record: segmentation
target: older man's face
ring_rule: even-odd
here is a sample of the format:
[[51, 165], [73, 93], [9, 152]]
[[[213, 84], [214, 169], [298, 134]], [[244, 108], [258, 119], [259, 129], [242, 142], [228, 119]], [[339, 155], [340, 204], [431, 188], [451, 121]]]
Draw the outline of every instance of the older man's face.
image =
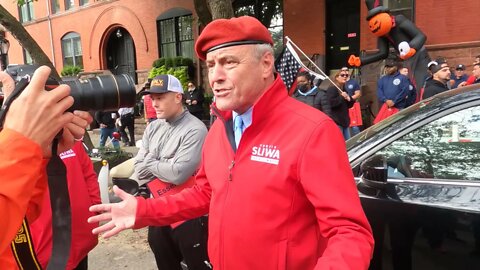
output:
[[208, 70], [209, 83], [213, 91], [217, 108], [221, 110], [232, 110], [241, 114], [250, 108], [267, 88], [272, 83], [267, 81], [268, 77], [273, 78], [273, 56], [267, 52], [259, 59], [255, 53], [254, 45], [240, 45], [219, 49], [209, 53], [208, 52], [206, 61]]

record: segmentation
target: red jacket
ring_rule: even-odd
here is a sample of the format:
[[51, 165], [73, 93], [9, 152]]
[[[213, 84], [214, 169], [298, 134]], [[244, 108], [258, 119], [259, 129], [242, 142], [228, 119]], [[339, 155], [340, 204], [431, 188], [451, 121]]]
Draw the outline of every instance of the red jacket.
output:
[[[23, 219], [27, 215], [27, 220], [34, 220], [38, 215], [40, 202], [42, 202], [43, 192], [47, 187], [45, 168], [48, 160], [42, 158], [42, 150], [38, 144], [18, 133], [12, 130], [4, 129], [0, 134], [0, 178], [1, 182], [0, 195], [0, 211], [2, 218], [0, 225], [0, 269], [16, 269], [16, 264], [11, 251], [10, 244], [19, 229]], [[29, 210], [27, 213], [27, 206]]]
[[[70, 197], [72, 216], [72, 241], [69, 259], [67, 265], [67, 269], [74, 269], [78, 264], [98, 243], [97, 236], [90, 231], [99, 225], [87, 223], [87, 219], [93, 214], [88, 211], [89, 206], [101, 203], [100, 194], [97, 177], [90, 159], [86, 153], [81, 142], [77, 142], [72, 149], [59, 154], [67, 169], [67, 178]], [[48, 188], [43, 199], [41, 215], [34, 222], [30, 224], [30, 228], [35, 249], [38, 259], [45, 270], [51, 256], [52, 246], [52, 216]]]
[[227, 132], [232, 134], [231, 112], [222, 113], [212, 127], [205, 141], [202, 162], [195, 186], [173, 196], [159, 199], [138, 199], [136, 227], [148, 225], [163, 225], [181, 219], [192, 218], [209, 212], [209, 255], [214, 268], [220, 270], [253, 269], [289, 269], [293, 270], [324, 269], [367, 269], [372, 255], [373, 239], [370, 227], [362, 209], [346, 152], [344, 140], [336, 124], [324, 114], [287, 96], [287, 91], [281, 79], [277, 78], [274, 83], [253, 106], [252, 124], [244, 131], [237, 153], [233, 149], [234, 141], [228, 139]]

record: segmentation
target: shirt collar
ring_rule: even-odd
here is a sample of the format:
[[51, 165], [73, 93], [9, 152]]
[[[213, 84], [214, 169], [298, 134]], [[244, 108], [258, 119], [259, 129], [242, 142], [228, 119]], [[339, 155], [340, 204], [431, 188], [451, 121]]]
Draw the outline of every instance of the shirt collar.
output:
[[253, 107], [250, 107], [246, 112], [240, 115], [234, 111], [232, 113], [232, 119], [234, 119], [238, 116], [241, 117], [244, 125], [244, 130], [249, 127], [252, 123], [252, 117]]
[[175, 117], [171, 119], [168, 120], [166, 119], [163, 120], [168, 123], [173, 126], [174, 126], [179, 122], [180, 122], [181, 118], [182, 120], [188, 112], [188, 110], [183, 109], [182, 113], [181, 113]]

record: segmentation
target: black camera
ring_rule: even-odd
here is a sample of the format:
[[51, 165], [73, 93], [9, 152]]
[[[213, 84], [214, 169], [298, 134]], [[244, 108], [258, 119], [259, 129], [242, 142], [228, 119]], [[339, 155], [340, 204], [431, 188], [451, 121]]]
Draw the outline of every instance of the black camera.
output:
[[[124, 74], [119, 75], [100, 75], [95, 77], [84, 79], [80, 79], [69, 81], [61, 81], [59, 82], [51, 77], [48, 78], [45, 89], [50, 90], [56, 87], [60, 84], [66, 84], [70, 86], [71, 90], [70, 94], [74, 99], [74, 103], [68, 111], [79, 110], [87, 111], [94, 110], [111, 110], [126, 107], [131, 107], [135, 106], [136, 96], [135, 84], [131, 76]], [[35, 70], [40, 66], [32, 65], [9, 65], [5, 71], [18, 83], [24, 78], [29, 81]]]

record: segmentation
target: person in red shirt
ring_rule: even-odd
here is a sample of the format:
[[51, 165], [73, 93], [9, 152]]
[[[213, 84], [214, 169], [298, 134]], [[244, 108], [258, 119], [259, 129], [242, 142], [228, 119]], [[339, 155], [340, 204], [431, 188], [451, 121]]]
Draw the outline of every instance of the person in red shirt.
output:
[[[87, 219], [93, 214], [88, 211], [89, 206], [101, 203], [100, 194], [97, 178], [93, 165], [83, 146], [82, 142], [78, 141], [71, 149], [60, 154], [60, 157], [64, 163], [67, 171], [67, 177], [70, 200], [71, 204], [72, 222], [72, 243], [70, 249], [70, 254], [66, 269], [84, 270], [88, 269], [88, 252], [94, 248], [98, 242], [97, 236], [93, 235], [91, 231], [96, 225], [87, 223]], [[50, 197], [47, 190], [46, 194], [43, 198], [41, 215], [34, 222], [30, 223], [30, 228], [33, 242], [38, 260], [45, 270], [50, 259], [52, 251], [52, 215], [50, 205]]]
[[110, 237], [127, 228], [138, 228], [150, 225], [161, 225], [209, 214], [208, 254], [214, 269], [220, 270], [269, 269], [307, 270], [316, 269], [367, 269], [372, 255], [373, 243], [372, 231], [363, 211], [349, 163], [342, 134], [333, 120], [318, 110], [288, 96], [286, 86], [274, 69], [273, 41], [267, 28], [256, 18], [246, 16], [237, 18], [215, 20], [206, 26], [196, 41], [195, 50], [200, 59], [206, 61], [210, 86], [216, 98], [213, 110], [218, 117], [207, 135], [202, 152], [202, 161], [193, 186], [173, 195], [152, 199], [136, 198], [114, 187], [114, 192], [124, 201], [117, 203], [92, 206], [89, 211], [102, 213], [89, 219], [89, 222], [107, 221], [104, 225], [94, 229], [93, 233], [104, 233], [103, 237]]
[[[156, 112], [151, 99], [150, 95], [143, 95], [144, 105], [144, 115], [145, 121], [147, 125], [153, 121], [155, 121], [157, 118]], [[149, 90], [152, 79], [150, 77], [147, 82], [142, 90], [142, 91]]]
[[[63, 127], [63, 132], [59, 144], [59, 150], [64, 151], [72, 147], [75, 140], [83, 136], [85, 129], [92, 120], [90, 113], [77, 111], [73, 113], [65, 111], [73, 105], [73, 98], [69, 96], [69, 86], [61, 85], [50, 91], [43, 90], [51, 69], [47, 67], [40, 67], [35, 72], [28, 86], [11, 105], [0, 133], [0, 173], [1, 177], [0, 200], [0, 209], [3, 219], [0, 225], [0, 269], [17, 269], [16, 264], [10, 247], [25, 217], [29, 221], [35, 220], [39, 214], [44, 193], [47, 188], [46, 165], [51, 155], [51, 143], [54, 138]], [[7, 99], [14, 87], [14, 80], [7, 74], [0, 71], [0, 79], [3, 85], [2, 89]]]

